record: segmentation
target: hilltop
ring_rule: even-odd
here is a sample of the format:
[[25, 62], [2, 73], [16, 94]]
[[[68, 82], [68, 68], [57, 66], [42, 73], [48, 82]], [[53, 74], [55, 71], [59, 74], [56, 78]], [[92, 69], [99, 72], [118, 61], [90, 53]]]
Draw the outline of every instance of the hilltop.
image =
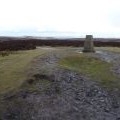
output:
[[37, 49], [28, 51], [19, 51], [11, 53], [7, 56], [4, 57], [0, 56], [1, 71], [0, 78], [0, 120], [21, 120], [25, 119], [34, 120], [46, 119], [51, 120], [53, 119], [58, 120], [81, 120], [79, 119], [86, 120], [120, 120], [120, 83], [119, 79], [120, 75], [120, 49], [115, 47], [97, 48], [95, 49], [100, 52], [92, 53], [81, 53], [82, 48], [70, 47], [38, 47]]

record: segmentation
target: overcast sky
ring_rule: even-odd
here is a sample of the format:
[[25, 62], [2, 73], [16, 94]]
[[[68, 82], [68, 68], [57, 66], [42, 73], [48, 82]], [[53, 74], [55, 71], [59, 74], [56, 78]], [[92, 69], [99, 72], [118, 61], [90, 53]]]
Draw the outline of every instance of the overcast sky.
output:
[[21, 35], [24, 35], [24, 31], [28, 31], [29, 34], [34, 31], [38, 34], [42, 32], [51, 33], [58, 32], [56, 33], [62, 32], [62, 33], [66, 32], [79, 34], [81, 36], [85, 34], [95, 34], [95, 36], [106, 37], [120, 37], [120, 0], [0, 0], [0, 34], [3, 35], [12, 35], [17, 33], [21, 33]]

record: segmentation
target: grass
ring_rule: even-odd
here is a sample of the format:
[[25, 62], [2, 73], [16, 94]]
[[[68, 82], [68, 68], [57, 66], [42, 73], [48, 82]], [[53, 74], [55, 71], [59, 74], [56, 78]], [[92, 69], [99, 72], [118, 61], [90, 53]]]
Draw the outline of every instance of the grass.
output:
[[118, 82], [115, 81], [118, 79], [117, 76], [114, 75], [110, 70], [112, 66], [112, 64], [102, 61], [96, 58], [86, 56], [88, 55], [86, 54], [80, 54], [82, 55], [75, 54], [77, 55], [70, 56], [65, 58], [60, 61], [60, 65], [65, 68], [79, 72], [84, 74], [90, 77], [95, 80], [99, 81], [102, 85], [109, 87], [115, 87], [119, 84], [120, 85]]
[[3, 56], [5, 57], [0, 56], [0, 93], [4, 93], [9, 91], [12, 90], [17, 89], [24, 81], [25, 80], [26, 80], [27, 75], [27, 71], [29, 68], [33, 59], [38, 56], [45, 54], [47, 50], [37, 49], [33, 50], [23, 51], [19, 51], [13, 54], [11, 54], [8, 56]]
[[98, 50], [104, 50], [117, 53], [120, 53], [120, 47], [98, 47], [100, 48], [97, 47]]

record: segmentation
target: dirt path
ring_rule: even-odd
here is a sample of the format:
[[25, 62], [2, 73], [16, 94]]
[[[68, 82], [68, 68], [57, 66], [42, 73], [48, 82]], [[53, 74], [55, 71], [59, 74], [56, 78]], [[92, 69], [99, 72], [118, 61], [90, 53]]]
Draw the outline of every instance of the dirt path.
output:
[[[66, 52], [63, 50], [64, 51], [60, 52], [55, 51], [41, 58], [37, 58], [35, 61], [34, 66], [35, 67], [30, 70], [29, 75], [30, 79], [32, 76], [32, 81], [28, 80], [28, 84], [33, 85], [36, 87], [37, 91], [31, 92], [26, 91], [22, 91], [18, 94], [12, 97], [7, 98], [4, 100], [9, 101], [7, 104], [7, 109], [5, 110], [5, 114], [0, 118], [3, 120], [120, 120], [120, 102], [118, 96], [116, 94], [109, 92], [105, 89], [103, 88], [97, 83], [82, 75], [69, 70], [67, 70], [60, 68], [57, 64], [59, 60], [68, 54], [70, 54], [70, 51]], [[96, 56], [98, 56], [102, 59], [107, 56], [105, 55], [96, 54]]]

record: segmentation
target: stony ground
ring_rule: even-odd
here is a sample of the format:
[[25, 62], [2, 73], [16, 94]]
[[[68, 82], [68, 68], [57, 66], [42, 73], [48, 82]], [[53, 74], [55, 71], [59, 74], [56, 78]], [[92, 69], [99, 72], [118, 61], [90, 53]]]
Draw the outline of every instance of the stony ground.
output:
[[[66, 53], [66, 49], [61, 52], [55, 51], [51, 52], [47, 55], [40, 58], [39, 57], [34, 60], [33, 66], [28, 73], [29, 77], [25, 84], [29, 86], [35, 87], [35, 90], [31, 90], [24, 89], [22, 90], [16, 94], [11, 95], [11, 94], [4, 96], [3, 106], [1, 107], [5, 108], [1, 111], [0, 118], [0, 120], [120, 120], [120, 92], [117, 90], [111, 91], [104, 88], [98, 83], [83, 75], [79, 73], [72, 71], [64, 69], [58, 66], [58, 61], [65, 56], [71, 52], [69, 49]], [[112, 70], [116, 75], [120, 75], [120, 54], [118, 53], [114, 53], [106, 51], [100, 51], [100, 52], [93, 54], [92, 55], [108, 62], [112, 62], [113, 66]], [[6, 105], [6, 108], [3, 107]], [[24, 84], [23, 87], [24, 88]]]

